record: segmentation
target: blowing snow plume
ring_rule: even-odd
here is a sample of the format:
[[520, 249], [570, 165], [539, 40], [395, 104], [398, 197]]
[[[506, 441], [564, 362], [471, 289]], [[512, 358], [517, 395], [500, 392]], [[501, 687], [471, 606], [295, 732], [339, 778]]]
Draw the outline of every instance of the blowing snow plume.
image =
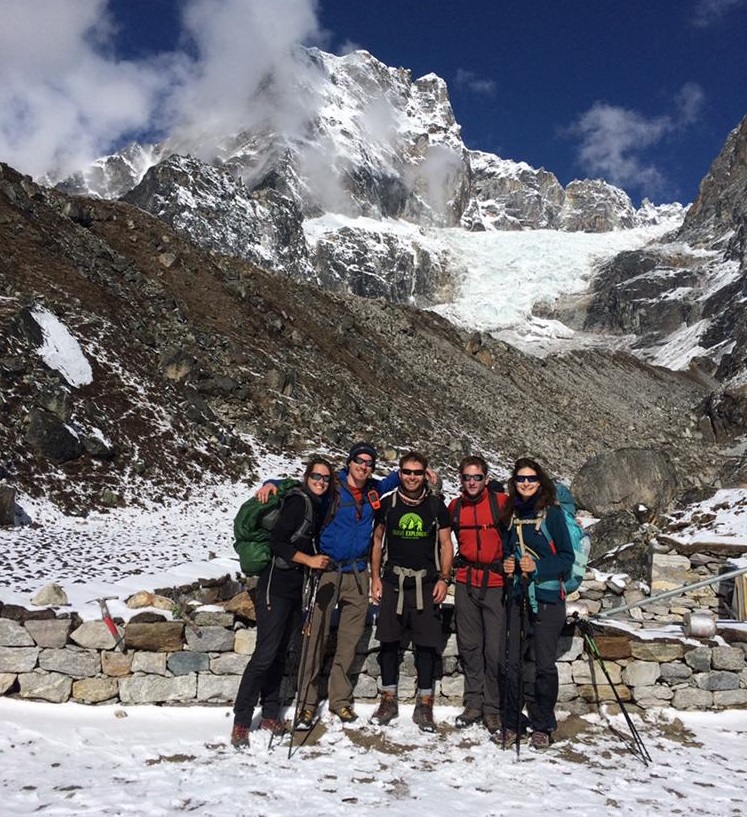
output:
[[[298, 64], [293, 58], [293, 46], [318, 37], [314, 0], [191, 0], [182, 4], [177, 50], [158, 52], [146, 57], [131, 58], [119, 44], [114, 0], [0, 0], [0, 79], [0, 155], [16, 168], [37, 178], [47, 176], [52, 183], [89, 164], [94, 158], [121, 148], [132, 140], [157, 141], [178, 131], [194, 138], [250, 126], [271, 116], [284, 131], [298, 124]], [[256, 104], [257, 93], [270, 76], [273, 82], [272, 109]]]

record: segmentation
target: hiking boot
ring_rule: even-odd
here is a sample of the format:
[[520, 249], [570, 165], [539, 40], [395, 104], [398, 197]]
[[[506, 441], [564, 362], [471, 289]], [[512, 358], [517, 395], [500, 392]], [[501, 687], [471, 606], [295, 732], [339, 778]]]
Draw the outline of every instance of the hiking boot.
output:
[[412, 718], [414, 723], [418, 726], [421, 731], [432, 733], [438, 731], [433, 718], [433, 704], [434, 700], [432, 696], [427, 696], [418, 699], [415, 706]]
[[503, 748], [508, 748], [514, 746], [518, 740], [518, 735], [515, 730], [508, 728], [503, 728], [503, 729], [491, 735], [490, 740]]
[[238, 749], [247, 747], [250, 745], [249, 732], [249, 727], [238, 724], [233, 724], [230, 741], [232, 746]]
[[551, 742], [551, 738], [549, 733], [542, 731], [533, 731], [530, 737], [530, 747], [538, 751], [543, 751], [550, 747]]
[[496, 713], [487, 713], [483, 715], [483, 724], [489, 733], [492, 735], [498, 732], [501, 727], [501, 723], [500, 716]]
[[305, 708], [300, 713], [296, 722], [295, 727], [295, 731], [308, 731], [312, 729], [315, 718], [315, 710], [307, 708]]
[[476, 723], [481, 719], [482, 715], [481, 711], [466, 706], [462, 713], [457, 716], [455, 720], [455, 724], [456, 728], [461, 729], [468, 727]]
[[337, 710], [333, 710], [343, 724], [349, 724], [354, 722], [359, 718], [351, 706], [346, 705]]
[[270, 731], [275, 736], [283, 735], [286, 730], [285, 722], [275, 718], [261, 718], [259, 726], [260, 729]]
[[382, 692], [379, 705], [371, 718], [371, 723], [382, 726], [389, 724], [394, 718], [398, 717], [398, 705], [396, 697], [393, 692]]

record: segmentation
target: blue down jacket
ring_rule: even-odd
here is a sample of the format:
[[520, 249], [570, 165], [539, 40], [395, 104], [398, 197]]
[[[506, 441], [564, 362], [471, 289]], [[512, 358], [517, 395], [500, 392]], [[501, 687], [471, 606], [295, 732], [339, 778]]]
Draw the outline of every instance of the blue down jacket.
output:
[[379, 498], [399, 485], [399, 473], [395, 470], [383, 479], [369, 478], [363, 490], [362, 503], [357, 503], [347, 484], [348, 470], [344, 468], [338, 472], [339, 486], [339, 494], [331, 511], [331, 519], [323, 526], [319, 539], [319, 552], [326, 554], [346, 572], [365, 569], [368, 563], [375, 512], [368, 496], [368, 491], [376, 491]]

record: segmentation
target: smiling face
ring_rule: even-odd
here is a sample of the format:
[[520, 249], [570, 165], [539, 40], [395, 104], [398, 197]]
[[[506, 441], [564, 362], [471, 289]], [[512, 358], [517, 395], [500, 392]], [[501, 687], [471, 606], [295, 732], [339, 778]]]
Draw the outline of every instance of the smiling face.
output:
[[374, 463], [373, 459], [368, 453], [363, 453], [350, 459], [348, 466], [348, 470], [349, 478], [356, 487], [362, 487], [372, 472]]
[[323, 495], [329, 488], [332, 478], [332, 474], [328, 467], [322, 463], [315, 463], [306, 480], [306, 487], [311, 493], [317, 496]]
[[487, 482], [487, 475], [479, 465], [467, 465], [463, 467], [460, 477], [463, 491], [469, 498], [476, 498], [484, 489]]
[[526, 500], [534, 496], [540, 490], [540, 481], [537, 473], [532, 467], [522, 467], [517, 472], [514, 479], [517, 494], [521, 499]]
[[421, 492], [426, 479], [424, 464], [414, 459], [403, 460], [399, 473], [400, 481], [404, 489], [407, 493], [415, 495]]

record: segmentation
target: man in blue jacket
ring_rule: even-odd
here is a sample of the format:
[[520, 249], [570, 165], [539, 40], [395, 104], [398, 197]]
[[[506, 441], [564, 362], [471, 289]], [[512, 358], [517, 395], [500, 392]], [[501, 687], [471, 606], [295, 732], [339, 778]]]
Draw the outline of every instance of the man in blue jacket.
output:
[[[358, 719], [354, 709], [352, 671], [357, 645], [365, 629], [369, 600], [369, 584], [368, 565], [374, 517], [380, 505], [380, 496], [399, 486], [399, 474], [396, 470], [383, 479], [377, 479], [372, 476], [376, 461], [376, 449], [370, 442], [358, 442], [350, 449], [345, 467], [338, 472], [339, 485], [336, 507], [331, 508], [320, 536], [319, 551], [331, 559], [330, 567], [322, 576], [318, 586], [309, 644], [303, 675], [299, 680], [298, 694], [304, 705], [297, 721], [297, 730], [307, 730], [312, 727], [320, 697], [318, 683], [330, 630], [331, 616], [336, 605], [339, 609], [337, 643], [328, 683], [329, 708], [345, 723], [351, 723]], [[259, 495], [272, 490], [272, 486], [264, 485]]]

